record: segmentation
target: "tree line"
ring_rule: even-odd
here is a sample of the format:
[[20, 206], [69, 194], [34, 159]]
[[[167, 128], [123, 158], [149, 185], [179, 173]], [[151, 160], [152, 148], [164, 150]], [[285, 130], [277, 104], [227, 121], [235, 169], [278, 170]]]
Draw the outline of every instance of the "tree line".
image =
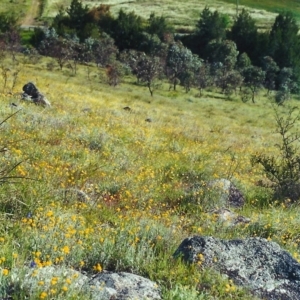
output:
[[[173, 26], [162, 16], [150, 15], [148, 19], [144, 19], [132, 12], [127, 13], [121, 9], [116, 17], [112, 16], [109, 5], [102, 4], [92, 8], [85, 6], [78, 0], [72, 0], [70, 7], [60, 9], [47, 29], [36, 29], [29, 42], [40, 54], [53, 57], [62, 70], [67, 64], [76, 75], [78, 63], [95, 62], [98, 66], [105, 67], [109, 84], [117, 85], [125, 72], [130, 72], [137, 77], [137, 83], [146, 85], [152, 95], [162, 79], [166, 78], [170, 84], [170, 89], [176, 90], [178, 85], [183, 87], [187, 93], [193, 86], [199, 89], [199, 96], [206, 88], [217, 87], [225, 95], [239, 94], [242, 100], [255, 102], [255, 96], [260, 88], [265, 87], [268, 93], [275, 90], [275, 98], [278, 103], [282, 103], [289, 98], [291, 93], [298, 93], [300, 84], [300, 49], [299, 28], [291, 12], [285, 12], [278, 15], [269, 31], [260, 31], [247, 10], [243, 9], [233, 21], [226, 15], [206, 7], [200, 12], [198, 21], [193, 31], [187, 34], [176, 34]], [[15, 18], [6, 14], [1, 14], [0, 19], [1, 44], [8, 48], [17, 49], [16, 42], [18, 32], [11, 29], [17, 23]]]

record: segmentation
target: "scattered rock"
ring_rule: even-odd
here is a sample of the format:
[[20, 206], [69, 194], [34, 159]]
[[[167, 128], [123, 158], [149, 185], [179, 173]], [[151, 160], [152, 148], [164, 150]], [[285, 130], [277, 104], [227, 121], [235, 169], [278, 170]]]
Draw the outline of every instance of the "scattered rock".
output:
[[88, 202], [90, 198], [89, 197], [86, 193], [79, 189], [74, 188], [64, 189], [64, 201], [68, 202], [74, 197], [76, 197], [78, 201], [83, 202]]
[[67, 288], [80, 295], [83, 293], [88, 296], [92, 300], [110, 300], [114, 299], [119, 300], [131, 300], [135, 299], [144, 300], [161, 300], [160, 290], [156, 284], [150, 280], [137, 275], [123, 272], [117, 273], [109, 272], [105, 271], [96, 275], [91, 278], [75, 270], [64, 267], [50, 266], [39, 268], [33, 266], [31, 267], [27, 267], [20, 272], [19, 268], [12, 269], [11, 274], [11, 284], [8, 293], [9, 295], [13, 295], [15, 291], [25, 290], [29, 297], [35, 294], [41, 287], [39, 282], [43, 282], [43, 288], [46, 290], [50, 289], [53, 284], [53, 279], [60, 287], [69, 281]]
[[23, 100], [30, 101], [38, 105], [45, 106], [43, 107], [50, 106], [51, 106], [50, 102], [48, 100], [36, 87], [31, 81], [23, 86], [23, 92], [24, 92], [21, 97], [22, 99]]
[[281, 249], [277, 243], [268, 241], [262, 238], [251, 238], [243, 240], [223, 240], [212, 237], [193, 236], [188, 238], [183, 241], [174, 254], [175, 257], [182, 257], [186, 262], [193, 263], [197, 263], [204, 267], [211, 267], [233, 280], [235, 284], [243, 286], [250, 290], [253, 294], [263, 299], [282, 300], [293, 300], [300, 299], [300, 264], [287, 252]]
[[[92, 299], [103, 300], [117, 299], [120, 300], [130, 300], [134, 299], [145, 300], [157, 300], [161, 299], [160, 290], [156, 284], [150, 280], [140, 276], [133, 274], [124, 272], [116, 273], [108, 272], [106, 271], [101, 273], [94, 276], [89, 284], [96, 287], [98, 297]], [[102, 286], [102, 289], [99, 293], [99, 291]]]
[[243, 194], [236, 188], [232, 182], [226, 179], [217, 179], [209, 182], [208, 182], [207, 186], [212, 189], [217, 193], [218, 201], [220, 207], [223, 207], [228, 205], [234, 207], [242, 207], [244, 204], [245, 200]]
[[210, 213], [217, 216], [218, 220], [219, 221], [223, 223], [228, 226], [234, 226], [242, 223], [243, 224], [249, 223], [250, 221], [250, 219], [246, 217], [239, 215], [238, 215], [234, 212], [230, 210], [225, 208], [220, 208], [222, 209], [215, 209]]

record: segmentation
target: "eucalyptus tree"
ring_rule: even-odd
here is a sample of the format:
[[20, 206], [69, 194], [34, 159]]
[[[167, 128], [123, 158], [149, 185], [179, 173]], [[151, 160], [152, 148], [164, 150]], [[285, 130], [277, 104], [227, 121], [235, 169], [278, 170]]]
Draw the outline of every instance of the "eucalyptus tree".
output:
[[137, 62], [136, 67], [136, 75], [139, 79], [139, 82], [144, 83], [147, 87], [149, 91], [151, 96], [153, 96], [154, 91], [159, 85], [159, 80], [162, 76], [163, 72], [163, 67], [161, 63], [160, 58], [155, 56], [147, 56], [146, 54], [142, 54]]
[[276, 88], [276, 79], [278, 75], [279, 70], [280, 70], [277, 64], [273, 59], [273, 58], [269, 56], [265, 56], [262, 61], [262, 68], [265, 72], [266, 74], [264, 84], [264, 86], [267, 90], [267, 94], [269, 94], [271, 90], [275, 90]]
[[210, 63], [206, 62], [203, 62], [196, 72], [195, 80], [195, 84], [196, 86], [199, 90], [199, 96], [201, 97], [204, 89], [212, 85], [213, 85], [213, 80], [211, 74], [211, 67]]
[[188, 91], [194, 79], [195, 74], [201, 65], [201, 61], [199, 57], [193, 54], [189, 49], [185, 47], [180, 43], [172, 43], [169, 47], [166, 59], [166, 74], [171, 84], [170, 89], [173, 87], [173, 90], [176, 90], [176, 86], [181, 83], [185, 86], [186, 91]]
[[209, 58], [210, 63], [213, 65], [213, 74], [215, 77], [215, 82], [218, 87], [221, 88], [222, 93], [227, 92], [225, 93], [229, 94], [239, 86], [242, 82], [242, 78], [237, 70], [234, 69], [236, 65], [239, 52], [237, 50], [236, 45], [233, 41], [227, 40], [214, 40], [208, 45], [209, 53], [210, 53]]
[[260, 67], [254, 66], [251, 65], [242, 72], [242, 74], [244, 78], [244, 85], [246, 89], [243, 91], [247, 94], [249, 90], [250, 92], [250, 96], [253, 103], [255, 103], [255, 96], [259, 90], [263, 87], [263, 84], [265, 80], [265, 71], [263, 71]]

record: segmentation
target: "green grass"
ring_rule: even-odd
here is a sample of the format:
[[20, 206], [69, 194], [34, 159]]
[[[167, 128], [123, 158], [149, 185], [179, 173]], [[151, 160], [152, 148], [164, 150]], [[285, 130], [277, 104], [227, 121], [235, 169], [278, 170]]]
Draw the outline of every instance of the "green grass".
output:
[[[22, 295], [31, 294], [30, 299], [39, 299], [43, 292], [52, 295], [54, 299], [73, 299], [72, 294], [77, 292], [75, 287], [70, 286], [67, 292], [63, 290], [65, 278], [58, 278], [57, 291], [53, 294], [47, 284], [42, 284], [40, 275], [33, 277], [30, 287], [22, 284], [25, 280], [26, 266], [33, 262], [41, 269], [53, 265], [62, 268], [71, 268], [89, 274], [97, 273], [101, 268], [116, 271], [130, 271], [152, 279], [158, 283], [163, 291], [163, 299], [254, 299], [248, 292], [232, 284], [227, 279], [212, 271], [185, 264], [170, 257], [184, 238], [194, 234], [211, 235], [225, 239], [261, 236], [277, 242], [296, 258], [300, 258], [298, 233], [300, 228], [299, 208], [270, 202], [270, 191], [255, 184], [264, 177], [260, 168], [251, 166], [250, 156], [258, 152], [275, 153], [279, 138], [274, 132], [275, 123], [272, 114], [272, 103], [261, 91], [256, 104], [242, 103], [238, 98], [228, 101], [216, 91], [205, 92], [202, 98], [197, 98], [198, 91], [193, 89], [188, 95], [179, 87], [177, 92], [169, 92], [167, 84], [163, 84], [152, 99], [146, 87], [136, 85], [134, 78], [127, 76], [119, 87], [112, 88], [103, 81], [103, 70], [93, 67], [88, 81], [86, 66], [79, 66], [78, 76], [71, 76], [69, 69], [48, 71], [46, 66], [50, 59], [44, 58], [35, 66], [20, 56], [18, 65], [13, 65], [9, 57], [1, 63], [11, 66], [6, 89], [0, 76], [0, 121], [16, 111], [9, 105], [12, 101], [22, 109], [0, 127], [0, 145], [8, 149], [0, 154], [1, 170], [8, 170], [17, 165], [9, 175], [29, 178], [0, 185], [0, 245], [0, 286], [13, 283], [17, 292]], [[192, 189], [195, 185], [212, 178], [232, 178], [245, 195], [247, 204], [239, 213], [250, 218], [252, 223], [233, 228], [225, 226], [209, 213], [213, 195], [210, 191]], [[44, 108], [20, 101], [18, 95], [27, 81], [33, 81], [52, 103], [52, 108]], [[16, 68], [20, 70], [17, 84], [12, 88], [13, 73]], [[82, 191], [86, 196], [84, 203], [79, 201], [76, 190]], [[131, 106], [131, 113], [122, 109], [126, 106]], [[291, 99], [291, 105], [299, 105], [297, 101]], [[152, 118], [152, 123], [145, 122], [145, 118]]]
[[[272, 12], [279, 13], [283, 11], [290, 11], [294, 13], [297, 19], [299, 19], [300, 17], [300, 5], [299, 1], [295, 0], [287, 0], [283, 1], [279, 0], [271, 1], [266, 0], [262, 1], [252, 0], [246, 0], [240, 1], [241, 0], [238, 1], [240, 5], [245, 6], [252, 8], [266, 10]], [[224, 2], [235, 4], [238, 2], [234, 0], [224, 0]]]
[[20, 17], [20, 18], [24, 17], [26, 12], [30, 6], [31, 1], [27, 0], [1, 0], [0, 5], [0, 12], [7, 11], [12, 11], [16, 13], [16, 15]]

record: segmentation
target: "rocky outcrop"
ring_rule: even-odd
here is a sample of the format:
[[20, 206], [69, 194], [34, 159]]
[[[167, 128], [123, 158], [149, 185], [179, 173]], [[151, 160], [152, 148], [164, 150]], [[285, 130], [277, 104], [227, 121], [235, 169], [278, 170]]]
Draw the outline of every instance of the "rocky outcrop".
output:
[[78, 271], [64, 267], [47, 266], [42, 268], [32, 267], [25, 268], [21, 273], [19, 269], [13, 269], [11, 275], [12, 281], [10, 285], [10, 289], [7, 296], [13, 296], [16, 291], [25, 291], [29, 298], [37, 293], [41, 288], [45, 291], [50, 290], [52, 286], [64, 287], [79, 295], [83, 294], [87, 296], [92, 300], [110, 300], [114, 299], [123, 300], [130, 300], [134, 299], [145, 300], [161, 300], [159, 287], [155, 283], [148, 279], [134, 274], [124, 272], [116, 273], [104, 271], [91, 277], [83, 274]]
[[248, 218], [238, 214], [228, 209], [222, 208], [220, 209], [215, 209], [209, 212], [213, 215], [216, 216], [217, 220], [217, 221], [222, 223], [226, 226], [234, 226], [240, 224], [245, 224], [250, 223], [251, 220]]
[[23, 92], [24, 92], [21, 97], [22, 99], [23, 100], [30, 101], [38, 105], [44, 106], [44, 107], [48, 106], [52, 106], [51, 105], [47, 98], [40, 92], [32, 82], [29, 82], [23, 86]]
[[233, 280], [235, 284], [243, 286], [250, 290], [253, 294], [264, 299], [293, 300], [300, 299], [300, 264], [287, 252], [281, 249], [277, 243], [271, 242], [261, 238], [252, 238], [241, 240], [223, 240], [212, 237], [193, 236], [188, 238], [183, 241], [174, 254], [175, 257], [182, 257], [186, 262], [195, 263], [203, 267], [211, 267]]
[[118, 273], [106, 272], [102, 272], [93, 277], [94, 278], [90, 281], [90, 285], [95, 286], [98, 291], [100, 287], [104, 287], [101, 292], [97, 297], [92, 299], [103, 300], [108, 299], [129, 300], [133, 299], [146, 300], [151, 300], [149, 299], [157, 300], [161, 299], [159, 287], [155, 283], [150, 280], [140, 276], [134, 274], [123, 272]]

